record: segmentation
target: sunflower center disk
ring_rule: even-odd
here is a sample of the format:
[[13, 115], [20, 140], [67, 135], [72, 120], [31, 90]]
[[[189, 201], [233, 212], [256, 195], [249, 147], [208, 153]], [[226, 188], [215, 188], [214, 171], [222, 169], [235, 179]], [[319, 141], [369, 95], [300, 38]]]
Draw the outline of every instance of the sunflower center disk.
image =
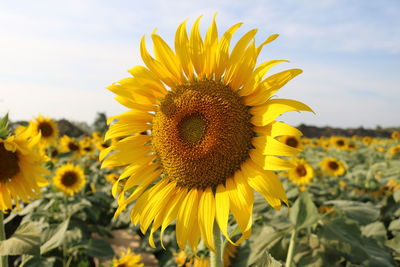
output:
[[76, 174], [73, 172], [66, 172], [62, 177], [61, 183], [66, 187], [70, 187], [74, 185], [78, 179]]
[[339, 166], [336, 162], [332, 161], [331, 160], [328, 164], [330, 169], [335, 170], [339, 168]]
[[251, 148], [251, 139], [254, 135], [250, 121], [250, 115], [238, 95], [227, 86], [215, 81], [201, 81], [178, 86], [166, 96], [153, 120], [152, 142], [156, 152], [160, 159], [166, 174], [180, 186], [190, 188], [204, 189], [208, 187], [216, 188], [219, 184], [224, 184], [226, 179], [232, 176], [244, 161], [249, 157], [248, 153]]
[[204, 138], [206, 130], [206, 126], [207, 124], [205, 119], [203, 115], [199, 113], [195, 113], [185, 116], [178, 124], [178, 129], [180, 133], [181, 140], [185, 142], [190, 145], [194, 145], [199, 143]]
[[296, 166], [296, 171], [299, 176], [302, 177], [306, 175], [307, 173], [307, 172], [306, 168], [302, 165], [301, 165], [297, 167]]
[[43, 122], [39, 124], [38, 129], [40, 130], [43, 137], [48, 137], [52, 135], [53, 133], [53, 129], [51, 125], [50, 124], [46, 122]]
[[0, 183], [4, 183], [8, 181], [17, 174], [19, 173], [20, 169], [19, 165], [18, 164], [18, 157], [16, 153], [6, 150], [3, 143], [0, 143]]

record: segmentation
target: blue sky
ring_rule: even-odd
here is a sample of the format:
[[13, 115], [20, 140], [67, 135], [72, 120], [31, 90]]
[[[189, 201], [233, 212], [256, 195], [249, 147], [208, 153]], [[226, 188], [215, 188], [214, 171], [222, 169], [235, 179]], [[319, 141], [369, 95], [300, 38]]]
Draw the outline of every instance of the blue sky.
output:
[[0, 115], [10, 111], [11, 120], [28, 119], [41, 113], [50, 117], [92, 122], [97, 111], [106, 112], [108, 116], [119, 114], [125, 110], [104, 87], [128, 75], [127, 70], [136, 65], [142, 64], [139, 54], [139, 41], [143, 34], [149, 35], [154, 29], [172, 45], [176, 27], [187, 18], [190, 26], [199, 15], [204, 15], [201, 25], [203, 32], [207, 28], [214, 13], [218, 12], [217, 21], [220, 33], [235, 23], [244, 22], [237, 36], [253, 28], [258, 28], [257, 41], [261, 41], [272, 33], [279, 33], [281, 37], [263, 49], [259, 62], [272, 59], [288, 59], [291, 63], [275, 68], [273, 73], [288, 68], [301, 68], [305, 72], [294, 79], [278, 93], [278, 97], [300, 100], [312, 107], [318, 114], [292, 113], [279, 118], [294, 125], [302, 123], [323, 126], [355, 127], [400, 126], [398, 117], [400, 98], [400, 1], [234, 1], [160, 1], [37, 1], [4, 1], [0, 7]]

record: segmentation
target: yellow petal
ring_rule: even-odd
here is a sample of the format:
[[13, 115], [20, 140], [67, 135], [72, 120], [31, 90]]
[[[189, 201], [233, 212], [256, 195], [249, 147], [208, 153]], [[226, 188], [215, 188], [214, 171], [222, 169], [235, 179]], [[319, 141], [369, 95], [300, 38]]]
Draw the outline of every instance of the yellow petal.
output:
[[255, 190], [262, 194], [268, 203], [275, 209], [279, 209], [281, 205], [281, 200], [287, 203], [287, 199], [282, 185], [278, 177], [271, 171], [267, 171], [263, 170], [250, 160], [249, 160], [241, 165], [244, 174], [247, 179], [248, 184]]
[[233, 35], [237, 30], [243, 23], [238, 23], [229, 28], [224, 34], [221, 38], [221, 39], [218, 46], [216, 58], [215, 80], [219, 80], [221, 78], [225, 71], [228, 65], [229, 56], [230, 44]]
[[201, 79], [203, 78], [204, 70], [204, 46], [203, 41], [201, 37], [199, 29], [199, 25], [201, 17], [199, 17], [195, 22], [192, 28], [190, 36], [191, 53], [190, 54], [192, 63], [199, 78]]
[[302, 136], [302, 132], [296, 128], [289, 125], [285, 123], [277, 121], [275, 121], [265, 126], [257, 126], [252, 129], [257, 133], [274, 137], [287, 135], [288, 136]]
[[160, 36], [156, 34], [152, 34], [151, 36], [154, 44], [154, 50], [156, 58], [168, 69], [171, 74], [173, 74], [176, 79], [182, 82], [182, 76], [180, 63], [177, 57], [170, 47], [167, 44]]
[[255, 137], [252, 139], [252, 143], [256, 150], [261, 151], [262, 154], [267, 155], [289, 156], [292, 156], [297, 154], [301, 152], [301, 150], [292, 147], [282, 143], [279, 141], [270, 136], [258, 136], [260, 137]]
[[231, 240], [227, 231], [228, 226], [229, 212], [230, 207], [229, 204], [229, 195], [227, 191], [223, 185], [222, 184], [217, 187], [215, 198], [216, 204], [216, 220], [222, 232], [229, 242], [233, 244]]
[[182, 203], [178, 213], [176, 224], [176, 236], [179, 248], [183, 250], [185, 247], [188, 241], [190, 242], [193, 250], [193, 241], [196, 237], [197, 233], [199, 230], [197, 218], [198, 202], [199, 202], [198, 191], [197, 189], [191, 189], [186, 196]]
[[185, 73], [188, 80], [192, 80], [193, 78], [193, 65], [191, 61], [189, 49], [189, 41], [186, 29], [186, 21], [179, 25], [179, 26], [176, 32], [175, 37], [175, 50], [178, 57], [181, 63], [181, 65]]
[[251, 159], [258, 165], [265, 170], [289, 170], [291, 169], [295, 166], [292, 164], [287, 160], [282, 159], [274, 156], [266, 156], [254, 149], [251, 149], [249, 153]]
[[[268, 72], [272, 67], [280, 63], [287, 62], [289, 61], [285, 60], [270, 60], [259, 65], [254, 71], [251, 75], [247, 82], [244, 86], [239, 92], [240, 97], [241, 96], [246, 96], [252, 93], [256, 89], [263, 78]], [[251, 106], [251, 101], [255, 101], [250, 98], [246, 97], [245, 99], [244, 97], [245, 104]], [[269, 99], [265, 99], [265, 101]]]
[[200, 232], [208, 248], [214, 250], [213, 231], [215, 215], [215, 203], [214, 194], [211, 189], [212, 188], [207, 188], [205, 191], [200, 193], [201, 195], [199, 203], [199, 213], [198, 215]]
[[304, 104], [298, 101], [285, 99], [271, 99], [266, 104], [259, 106], [253, 107], [249, 110], [252, 115], [255, 115], [251, 119], [251, 123], [256, 126], [264, 126], [274, 121], [277, 117], [286, 112], [295, 111], [307, 111], [314, 112], [311, 108]]

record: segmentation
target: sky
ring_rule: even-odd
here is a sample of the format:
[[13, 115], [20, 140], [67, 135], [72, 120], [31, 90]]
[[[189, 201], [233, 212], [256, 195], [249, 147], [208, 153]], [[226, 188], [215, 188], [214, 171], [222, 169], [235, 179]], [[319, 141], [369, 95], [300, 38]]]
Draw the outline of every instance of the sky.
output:
[[258, 44], [271, 34], [278, 33], [280, 38], [263, 48], [258, 63], [273, 59], [285, 59], [291, 61], [273, 69], [271, 74], [290, 68], [301, 68], [304, 72], [290, 82], [277, 93], [277, 97], [299, 100], [313, 108], [316, 114], [306, 112], [285, 114], [278, 119], [297, 126], [302, 123], [310, 125], [340, 127], [363, 127], [367, 128], [400, 126], [400, 16], [400, 0], [369, 1], [359, 0], [336, 1], [326, 0], [271, 1], [267, 0], [230, 1], [208, 0], [202, 1], [186, 0], [112, 1], [72, 0], [68, 1], [38, 0], [34, 1], [1, 1], [0, 10], [0, 116], [8, 112], [11, 120], [29, 120], [40, 114], [57, 119], [65, 118], [71, 120], [93, 122], [97, 112], [104, 112], [109, 116], [120, 114], [127, 110], [113, 99], [114, 95], [104, 88], [112, 83], [129, 76], [128, 69], [143, 63], [140, 57], [139, 42], [143, 35], [149, 36], [154, 29], [172, 46], [176, 28], [186, 18], [190, 27], [196, 18], [202, 15], [201, 30], [203, 34], [210, 24], [213, 15], [217, 13], [219, 35], [237, 22], [245, 22], [236, 35], [235, 41], [243, 34], [253, 28], [259, 29], [256, 38]]

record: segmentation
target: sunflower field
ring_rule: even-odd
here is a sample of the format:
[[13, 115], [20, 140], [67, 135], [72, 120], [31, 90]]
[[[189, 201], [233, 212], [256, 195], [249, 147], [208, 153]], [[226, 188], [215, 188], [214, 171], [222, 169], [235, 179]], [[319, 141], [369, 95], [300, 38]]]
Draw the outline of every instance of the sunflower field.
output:
[[117, 266], [206, 266], [399, 266], [400, 260], [400, 133], [394, 130], [390, 139], [366, 136], [306, 138], [297, 128], [280, 121], [280, 115], [294, 111], [314, 112], [312, 108], [299, 101], [275, 97], [277, 92], [287, 83], [301, 73], [302, 69], [294, 68], [272, 74], [268, 73], [272, 67], [288, 60], [270, 60], [256, 65], [262, 48], [278, 38], [277, 34], [269, 35], [258, 47], [255, 43], [256, 28], [246, 32], [235, 44], [231, 44], [233, 35], [243, 23], [234, 24], [219, 37], [215, 15], [203, 39], [199, 26], [201, 17], [195, 21], [188, 36], [185, 20], [177, 27], [173, 50], [155, 31], [151, 34], [154, 56], [147, 49], [145, 36], [140, 43], [140, 54], [145, 66], [136, 66], [129, 70], [130, 76], [113, 83], [106, 88], [116, 95], [114, 99], [127, 108], [124, 113], [107, 118], [103, 113], [92, 126], [77, 123], [68, 131], [52, 118], [40, 114], [28, 122], [10, 123], [7, 114], [0, 121], [0, 267], [15, 266]]
[[[294, 266], [397, 266], [400, 261], [400, 139], [395, 131], [391, 138], [353, 137], [330, 137], [312, 138], [289, 136], [281, 136], [281, 141], [295, 148], [303, 148], [302, 152], [290, 160], [294, 166], [291, 170], [278, 173], [286, 192], [289, 204], [278, 211], [267, 205], [261, 195], [255, 194], [251, 237], [237, 246], [225, 241], [223, 245], [224, 266], [282, 266], [290, 258]], [[3, 258], [7, 255], [10, 266], [112, 266], [149, 266], [209, 266], [209, 251], [201, 241], [195, 253], [188, 247], [182, 251], [176, 243], [174, 222], [167, 227], [163, 236], [163, 248], [159, 244], [159, 235], [155, 237], [156, 248], [149, 246], [148, 235], [141, 232], [140, 227], [131, 224], [129, 212], [123, 212], [117, 217], [113, 217], [118, 204], [111, 194], [112, 186], [118, 179], [122, 168], [102, 168], [98, 157], [113, 141], [103, 142], [103, 132], [92, 132], [76, 138], [67, 135], [58, 136], [57, 124], [51, 118], [39, 117], [35, 121], [53, 135], [54, 140], [46, 140], [42, 134], [43, 143], [37, 145], [37, 152], [42, 155], [45, 168], [36, 171], [42, 171], [46, 186], [41, 187], [40, 194], [22, 204], [17, 201], [10, 207], [4, 190], [15, 190], [20, 192], [11, 195], [17, 195], [26, 190], [23, 186], [7, 189], [2, 185], [1, 205], [4, 212], [5, 238], [0, 244], [0, 254]], [[4, 158], [7, 136], [12, 136], [5, 116], [1, 122], [1, 153], [2, 164], [8, 160]], [[114, 242], [121, 232], [126, 233], [131, 242], [126, 243], [128, 247], [123, 248]], [[228, 230], [232, 238], [240, 236], [237, 222], [230, 220]], [[26, 131], [22, 125], [14, 125], [13, 133]], [[6, 168], [2, 165], [2, 176]]]

